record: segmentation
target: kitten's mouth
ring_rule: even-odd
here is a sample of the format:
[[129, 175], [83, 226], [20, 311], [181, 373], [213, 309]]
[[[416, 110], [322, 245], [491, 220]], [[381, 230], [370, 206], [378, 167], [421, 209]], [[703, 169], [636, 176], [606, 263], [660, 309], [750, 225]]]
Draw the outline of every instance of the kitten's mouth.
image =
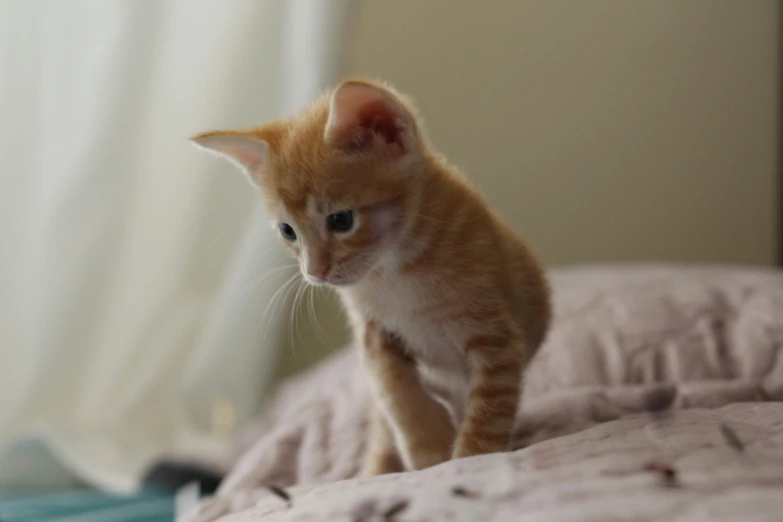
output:
[[327, 285], [331, 284], [328, 277], [321, 277], [308, 274], [304, 273], [303, 275], [306, 282], [314, 286], [320, 286]]
[[332, 274], [320, 277], [308, 274], [303, 275], [308, 283], [314, 286], [346, 287], [358, 283], [362, 278], [361, 276], [357, 277], [349, 276], [336, 276]]
[[325, 276], [317, 276], [309, 274], [304, 274], [305, 280], [310, 284], [314, 286], [335, 286], [333, 287], [345, 286], [351, 283], [353, 281], [348, 281], [343, 278], [335, 277], [327, 275]]
[[315, 286], [347, 287], [359, 283], [370, 271], [372, 265], [361, 261], [367, 261], [360, 258], [358, 253], [351, 253], [339, 260], [326, 270], [324, 270], [319, 273], [308, 273], [304, 267], [302, 267], [302, 273], [306, 281]]

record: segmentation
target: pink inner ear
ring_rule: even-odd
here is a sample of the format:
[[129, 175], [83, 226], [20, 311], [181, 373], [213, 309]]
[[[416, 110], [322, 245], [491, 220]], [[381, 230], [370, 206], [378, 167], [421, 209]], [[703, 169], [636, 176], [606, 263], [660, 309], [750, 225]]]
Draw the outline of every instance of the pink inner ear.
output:
[[348, 151], [356, 151], [379, 146], [384, 152], [398, 155], [407, 152], [405, 120], [403, 110], [390, 95], [379, 89], [364, 85], [349, 85], [342, 86], [335, 94], [330, 109], [330, 115], [325, 136], [331, 142]]
[[358, 128], [358, 133], [356, 146], [360, 148], [371, 143], [374, 136], [380, 137], [386, 144], [399, 146], [401, 151], [405, 151], [402, 136], [403, 128], [398, 124], [395, 112], [388, 104], [382, 100], [375, 100], [359, 108], [357, 112]]

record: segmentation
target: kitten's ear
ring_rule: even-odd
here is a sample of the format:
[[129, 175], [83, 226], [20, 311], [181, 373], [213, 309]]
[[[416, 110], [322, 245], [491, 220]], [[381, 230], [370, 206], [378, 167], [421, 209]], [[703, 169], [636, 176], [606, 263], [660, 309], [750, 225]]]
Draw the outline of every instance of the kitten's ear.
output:
[[331, 97], [328, 118], [323, 136], [327, 142], [346, 152], [372, 153], [391, 158], [399, 158], [415, 153], [418, 149], [418, 141], [414, 119], [396, 96], [388, 90], [372, 84], [359, 81], [345, 81], [336, 88]]
[[233, 162], [253, 180], [255, 171], [266, 162], [269, 152], [269, 144], [249, 132], [237, 131], [211, 131], [189, 138], [198, 146], [223, 157]]

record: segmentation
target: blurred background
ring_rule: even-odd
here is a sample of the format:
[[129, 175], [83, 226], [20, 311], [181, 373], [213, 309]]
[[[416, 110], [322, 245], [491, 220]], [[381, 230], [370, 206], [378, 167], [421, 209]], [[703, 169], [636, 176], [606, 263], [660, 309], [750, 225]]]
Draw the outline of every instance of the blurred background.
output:
[[[348, 342], [335, 299], [287, 283], [296, 273], [277, 240], [251, 187], [234, 168], [193, 149], [186, 137], [205, 129], [249, 126], [289, 114], [344, 76], [381, 77], [416, 99], [434, 144], [465, 172], [502, 216], [529, 239], [549, 267], [594, 263], [658, 262], [773, 266], [781, 261], [781, 3], [775, 0], [589, 0], [423, 0], [403, 2], [348, 0], [73, 0], [0, 0], [0, 375], [0, 491], [90, 486], [117, 493], [136, 492], [146, 468], [162, 455], [181, 454], [220, 459], [237, 433], [254, 418], [276, 383]], [[310, 320], [311, 305], [320, 326]]]
[[[433, 143], [467, 174], [500, 214], [529, 239], [549, 267], [611, 262], [656, 262], [775, 265], [781, 261], [781, 124], [780, 50], [781, 6], [779, 1], [645, 0], [636, 2], [555, 0], [547, 2], [501, 0], [440, 2], [427, 0], [420, 2], [360, 2], [346, 65], [347, 74], [385, 78], [417, 100]], [[295, 359], [285, 369], [299, 368]]]

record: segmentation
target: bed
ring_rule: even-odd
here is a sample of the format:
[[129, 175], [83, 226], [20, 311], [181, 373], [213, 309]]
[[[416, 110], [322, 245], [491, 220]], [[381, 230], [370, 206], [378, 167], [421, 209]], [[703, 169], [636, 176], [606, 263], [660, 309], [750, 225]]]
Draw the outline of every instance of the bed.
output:
[[514, 451], [453, 461], [425, 470], [364, 479], [354, 479], [364, 447], [366, 386], [355, 348], [348, 347], [310, 371], [283, 384], [258, 420], [238, 442], [230, 471], [217, 493], [180, 518], [186, 522], [244, 522], [290, 520], [477, 520], [506, 521], [635, 520], [783, 520], [783, 323], [783, 275], [776, 270], [662, 265], [628, 266], [616, 265], [557, 270], [550, 273], [555, 295], [555, 322], [546, 343], [527, 370], [514, 440]]

